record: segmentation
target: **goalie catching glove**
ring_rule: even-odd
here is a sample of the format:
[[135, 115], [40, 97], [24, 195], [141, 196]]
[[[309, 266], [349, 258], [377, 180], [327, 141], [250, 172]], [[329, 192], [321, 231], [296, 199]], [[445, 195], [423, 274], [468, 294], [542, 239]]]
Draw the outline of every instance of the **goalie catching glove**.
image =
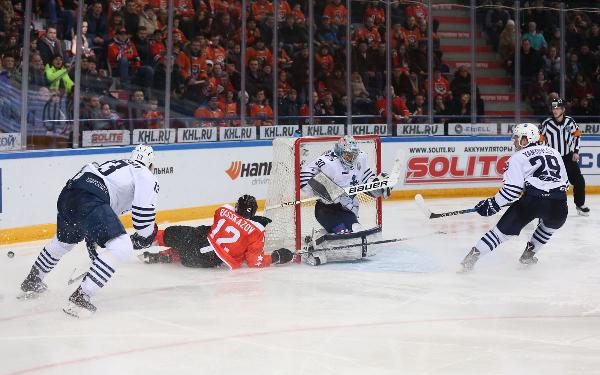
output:
[[155, 222], [153, 232], [150, 236], [146, 237], [141, 236], [137, 232], [131, 235], [130, 238], [133, 245], [134, 250], [139, 250], [150, 247], [152, 244], [158, 232], [158, 227], [156, 223]]
[[[382, 197], [383, 199], [387, 199], [391, 194], [393, 187], [391, 186], [387, 186], [387, 187], [369, 192], [365, 193], [367, 194], [374, 198]], [[387, 173], [382, 172], [381, 174], [377, 176], [370, 180], [370, 182], [377, 182], [381, 180], [385, 179], [389, 177]]]
[[271, 255], [272, 263], [273, 264], [284, 264], [290, 262], [293, 258], [293, 253], [289, 250], [285, 248], [281, 248], [273, 251]]

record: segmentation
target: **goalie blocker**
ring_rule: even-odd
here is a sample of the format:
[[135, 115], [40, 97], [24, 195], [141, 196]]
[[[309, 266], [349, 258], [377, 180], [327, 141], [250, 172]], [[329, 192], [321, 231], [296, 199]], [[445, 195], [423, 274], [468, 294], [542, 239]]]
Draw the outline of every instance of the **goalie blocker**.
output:
[[302, 259], [308, 264], [315, 266], [321, 265], [329, 262], [350, 261], [359, 260], [376, 254], [376, 245], [368, 244], [374, 242], [381, 238], [381, 225], [376, 227], [364, 230], [346, 233], [335, 234], [331, 233], [315, 232], [311, 235], [305, 238], [305, 250], [302, 254]]

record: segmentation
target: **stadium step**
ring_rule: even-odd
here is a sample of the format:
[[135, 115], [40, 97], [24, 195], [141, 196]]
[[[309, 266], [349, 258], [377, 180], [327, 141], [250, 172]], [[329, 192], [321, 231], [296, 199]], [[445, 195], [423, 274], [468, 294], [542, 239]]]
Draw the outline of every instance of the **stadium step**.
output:
[[479, 87], [481, 95], [495, 95], [510, 94], [514, 94], [514, 88], [513, 88], [509, 85], [480, 85]]
[[[501, 117], [514, 118], [515, 114], [514, 109], [513, 110], [505, 111], [490, 111], [486, 110], [485, 113], [486, 116], [497, 116]], [[522, 110], [521, 113], [522, 116], [532, 116], [534, 112], [526, 110]]]
[[[465, 24], [470, 25], [471, 20], [469, 16], [467, 15], [453, 16], [442, 15], [438, 15], [434, 10], [433, 18], [438, 20], [440, 23], [440, 25], [448, 25]], [[469, 13], [464, 13], [467, 14]]]
[[[471, 45], [446, 45], [442, 44], [440, 48], [442, 52], [447, 53], [464, 53], [469, 54], [471, 51]], [[492, 47], [487, 45], [476, 45], [476, 53], [493, 53]]]
[[[458, 61], [469, 61], [470, 59], [469, 53], [461, 52], [443, 52], [443, 59], [445, 62]], [[478, 61], [498, 61], [497, 53], [492, 52], [479, 52], [475, 54]], [[469, 51], [470, 53], [470, 48]]]
[[513, 103], [514, 105], [514, 101], [515, 95], [511, 93], [509, 94], [481, 94], [481, 97], [484, 102], [504, 102]]
[[476, 77], [476, 81], [478, 85], [509, 85], [512, 83], [512, 79], [509, 77], [503, 76], [505, 77]]
[[[479, 69], [503, 69], [502, 63], [496, 60], [497, 61], [476, 61], [476, 67]], [[469, 59], [460, 61], [445, 61], [448, 66], [452, 69], [456, 69], [462, 65], [466, 65], [469, 69], [471, 67], [471, 63]], [[479, 56], [476, 57], [479, 58]]]
[[[485, 101], [484, 100], [486, 113], [490, 112], [501, 111], [513, 111], [514, 113], [515, 107], [514, 102], [493, 102]], [[528, 110], [530, 108], [528, 103], [521, 101], [521, 109], [526, 109]]]

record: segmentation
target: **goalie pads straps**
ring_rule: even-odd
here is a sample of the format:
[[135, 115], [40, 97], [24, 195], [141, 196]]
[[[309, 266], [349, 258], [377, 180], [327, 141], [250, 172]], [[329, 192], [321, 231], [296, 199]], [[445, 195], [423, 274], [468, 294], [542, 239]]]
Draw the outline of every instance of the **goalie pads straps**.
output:
[[329, 202], [337, 202], [342, 196], [346, 195], [344, 189], [339, 186], [323, 173], [320, 172], [308, 181], [308, 184], [316, 195], [325, 200]]
[[310, 252], [304, 256], [304, 260], [309, 264], [314, 265], [324, 264], [328, 262], [358, 260], [376, 254], [376, 247], [372, 246], [368, 247], [367, 243], [375, 237], [379, 237], [381, 233], [381, 227], [377, 226], [363, 231], [339, 234], [326, 234], [312, 240], [308, 248]]

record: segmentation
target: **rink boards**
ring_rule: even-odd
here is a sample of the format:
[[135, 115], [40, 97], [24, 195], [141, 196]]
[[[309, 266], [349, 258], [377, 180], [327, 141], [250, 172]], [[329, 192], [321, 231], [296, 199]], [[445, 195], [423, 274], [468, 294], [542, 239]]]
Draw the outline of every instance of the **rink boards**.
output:
[[[171, 222], [209, 217], [219, 204], [235, 201], [240, 194], [252, 194], [262, 203], [266, 195], [271, 173], [271, 141], [249, 141], [188, 144], [156, 145], [156, 175], [160, 185], [158, 222]], [[428, 197], [491, 195], [501, 184], [501, 177], [507, 160], [514, 150], [508, 137], [412, 137], [412, 138], [382, 138], [382, 171], [389, 170], [398, 149], [403, 149], [405, 159], [400, 180], [392, 196], [393, 199], [412, 199], [417, 191]], [[133, 147], [109, 147], [88, 149], [16, 152], [0, 154], [0, 244], [47, 238], [54, 234], [57, 196], [64, 185], [85, 163], [106, 161], [128, 156]], [[581, 153], [581, 165], [589, 193], [600, 192], [600, 139], [586, 138]], [[131, 226], [130, 215], [124, 215], [123, 220], [126, 226]]]

